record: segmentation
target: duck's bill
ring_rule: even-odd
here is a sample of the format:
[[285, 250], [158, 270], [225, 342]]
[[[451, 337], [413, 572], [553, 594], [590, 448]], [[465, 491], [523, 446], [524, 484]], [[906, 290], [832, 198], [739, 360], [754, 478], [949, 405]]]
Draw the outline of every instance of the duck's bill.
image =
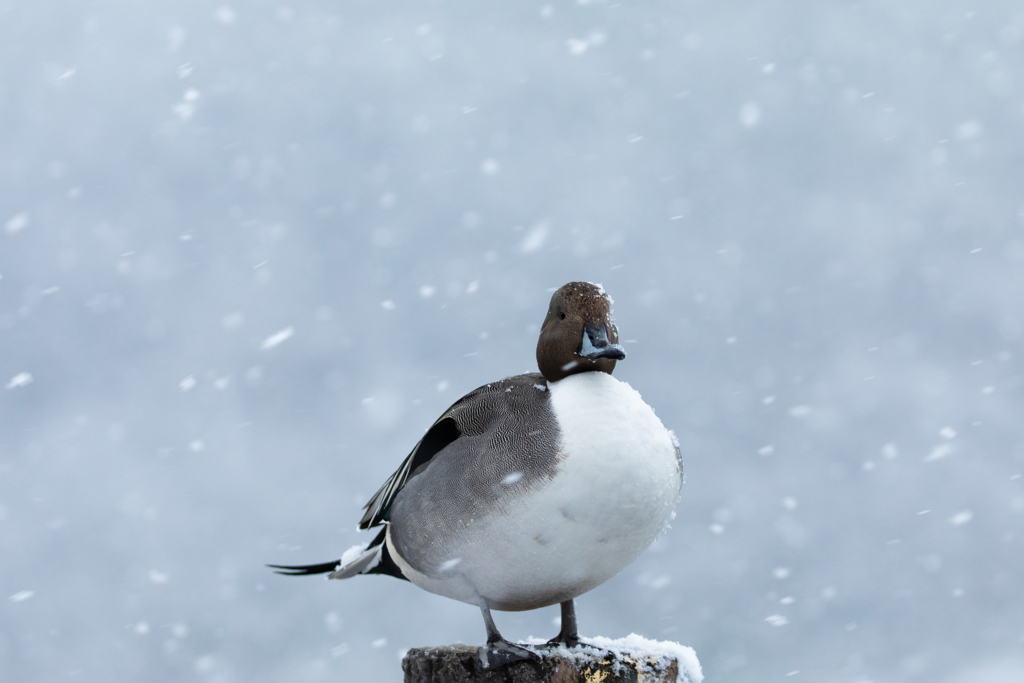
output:
[[625, 357], [624, 349], [619, 344], [610, 344], [606, 347], [583, 356], [590, 360], [596, 360], [606, 358], [617, 360], [623, 360]]
[[606, 324], [602, 323], [599, 327], [586, 323], [584, 327], [584, 332], [579, 355], [593, 361], [605, 358], [616, 360], [621, 360], [625, 358], [625, 352], [621, 345], [612, 343], [608, 340]]

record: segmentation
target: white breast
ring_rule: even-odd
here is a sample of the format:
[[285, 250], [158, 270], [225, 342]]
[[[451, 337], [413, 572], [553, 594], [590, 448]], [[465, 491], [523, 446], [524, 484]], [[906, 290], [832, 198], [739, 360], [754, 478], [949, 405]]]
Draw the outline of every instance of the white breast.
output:
[[679, 496], [682, 478], [674, 438], [636, 391], [603, 372], [586, 372], [550, 384], [552, 407], [561, 433], [559, 470], [552, 480], [525, 493], [520, 501], [475, 522], [473, 534], [458, 552], [445, 576], [425, 577], [395, 558], [411, 581], [427, 590], [475, 604], [483, 597], [494, 609], [525, 610], [561, 602], [576, 597], [609, 579], [635, 560], [656, 538], [670, 518]]
[[682, 481], [682, 475], [674, 438], [639, 394], [627, 384], [601, 372], [589, 372], [571, 376], [551, 385], [552, 404], [561, 432], [561, 449], [565, 459], [551, 490], [571, 500], [572, 509], [587, 515], [588, 522], [601, 537], [630, 538], [641, 544], [636, 556], [651, 543], [667, 522], [678, 499]]

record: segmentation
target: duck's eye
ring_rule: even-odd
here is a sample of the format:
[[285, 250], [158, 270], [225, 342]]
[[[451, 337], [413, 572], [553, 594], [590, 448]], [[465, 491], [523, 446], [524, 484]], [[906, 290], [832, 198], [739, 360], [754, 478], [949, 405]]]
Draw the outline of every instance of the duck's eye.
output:
[[564, 312], [560, 312], [562, 313], [559, 313], [559, 317], [562, 321], [563, 320], [566, 318], [566, 314]]

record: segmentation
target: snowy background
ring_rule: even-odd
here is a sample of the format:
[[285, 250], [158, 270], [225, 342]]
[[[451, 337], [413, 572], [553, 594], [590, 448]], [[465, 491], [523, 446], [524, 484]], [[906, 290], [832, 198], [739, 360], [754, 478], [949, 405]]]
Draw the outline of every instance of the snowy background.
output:
[[[1010, 683], [1024, 679], [1024, 13], [1018, 0], [559, 2], [265, 2], [4, 0], [0, 2], [0, 673], [4, 681], [401, 681], [399, 656], [408, 647], [484, 640], [479, 611], [383, 576], [340, 582], [274, 576], [263, 564], [329, 561], [366, 536], [354, 531], [361, 507], [441, 411], [480, 383], [535, 368], [534, 345], [552, 288], [579, 278], [605, 284], [629, 355], [615, 375], [636, 387], [682, 440], [688, 479], [673, 528], [623, 574], [577, 601], [583, 634], [671, 639], [695, 647], [710, 681]], [[557, 608], [495, 616], [507, 637], [554, 636]]]

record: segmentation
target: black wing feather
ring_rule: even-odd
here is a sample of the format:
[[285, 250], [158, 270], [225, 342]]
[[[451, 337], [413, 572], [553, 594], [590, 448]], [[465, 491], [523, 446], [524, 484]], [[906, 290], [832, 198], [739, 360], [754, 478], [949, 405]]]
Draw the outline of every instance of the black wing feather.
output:
[[461, 430], [453, 417], [445, 417], [434, 424], [399, 467], [364, 507], [367, 511], [359, 522], [359, 529], [367, 529], [382, 524], [389, 519], [390, 507], [398, 493], [405, 485], [411, 477], [416, 475], [440, 451], [460, 437]]

